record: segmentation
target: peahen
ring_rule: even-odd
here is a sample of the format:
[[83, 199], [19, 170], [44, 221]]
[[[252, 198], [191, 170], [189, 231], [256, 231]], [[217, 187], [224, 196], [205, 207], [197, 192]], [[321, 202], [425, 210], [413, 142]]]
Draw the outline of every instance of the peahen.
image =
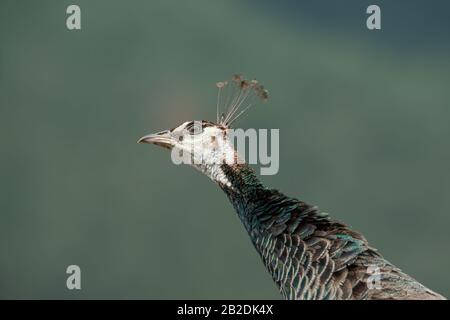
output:
[[[376, 250], [370, 246], [364, 236], [342, 223], [332, 219], [315, 206], [287, 196], [276, 190], [268, 188], [261, 184], [253, 170], [243, 162], [234, 147], [230, 136], [231, 124], [251, 106], [255, 99], [267, 100], [268, 96], [267, 90], [255, 80], [249, 81], [236, 74], [231, 81], [218, 82], [217, 122], [201, 121], [187, 121], [173, 129], [141, 137], [138, 142], [154, 144], [172, 150], [172, 155], [183, 155], [190, 159], [190, 164], [212, 179], [225, 192], [235, 209], [268, 271], [285, 299], [446, 299], [427, 288], [383, 258]], [[221, 96], [226, 96], [227, 113], [219, 116], [220, 105], [223, 100]]]

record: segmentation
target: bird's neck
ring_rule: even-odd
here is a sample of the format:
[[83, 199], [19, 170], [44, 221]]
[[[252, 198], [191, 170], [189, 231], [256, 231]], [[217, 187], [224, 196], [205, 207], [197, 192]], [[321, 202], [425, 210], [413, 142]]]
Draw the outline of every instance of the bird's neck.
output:
[[240, 218], [249, 232], [251, 227], [255, 225], [254, 216], [253, 218], [252, 213], [256, 207], [260, 204], [261, 200], [268, 191], [259, 180], [253, 169], [246, 164], [239, 164], [229, 165], [223, 164], [221, 167], [221, 171], [225, 179], [226, 183], [219, 183], [220, 188], [225, 192]]
[[225, 179], [226, 183], [219, 183], [220, 186], [231, 199], [230, 200], [242, 201], [246, 201], [246, 202], [254, 200], [262, 190], [266, 190], [266, 189], [259, 180], [255, 173], [255, 171], [246, 164], [235, 164], [231, 165], [223, 164], [221, 166], [221, 171]]

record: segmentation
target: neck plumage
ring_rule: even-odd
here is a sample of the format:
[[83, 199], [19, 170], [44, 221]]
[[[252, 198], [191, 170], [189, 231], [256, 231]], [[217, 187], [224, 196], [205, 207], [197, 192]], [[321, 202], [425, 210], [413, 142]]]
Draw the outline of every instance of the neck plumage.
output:
[[253, 199], [260, 192], [266, 190], [257, 177], [253, 169], [252, 169], [246, 164], [237, 164], [231, 165], [223, 164], [221, 166], [221, 170], [226, 178], [228, 183], [226, 184], [219, 184], [226, 194], [230, 197], [232, 202], [235, 200], [244, 201], [249, 201]]
[[[395, 299], [396, 294], [402, 299], [437, 299], [444, 298], [424, 287], [392, 265], [367, 244], [367, 240], [359, 233], [351, 230], [344, 224], [330, 219], [326, 213], [321, 213], [317, 207], [287, 196], [275, 190], [265, 188], [261, 183], [252, 169], [245, 164], [223, 165], [216, 169], [220, 180], [215, 180], [227, 195], [244, 225], [254, 245], [269, 273], [285, 299], [381, 299]], [[370, 277], [369, 268], [376, 268], [382, 270], [385, 281], [386, 290], [373, 290], [367, 285]]]
[[[231, 165], [221, 165], [221, 170], [227, 179], [227, 184], [218, 183], [222, 189], [227, 195], [248, 232], [254, 243], [261, 237], [265, 236], [276, 237], [285, 232], [289, 234], [296, 232], [303, 238], [311, 235], [318, 226], [324, 223], [328, 223], [328, 214], [320, 213], [317, 207], [287, 196], [276, 190], [267, 188], [263, 186], [252, 169], [247, 164]], [[261, 249], [255, 244], [258, 251]]]
[[244, 224], [249, 233], [251, 228], [255, 226], [253, 221], [252, 212], [262, 196], [267, 190], [261, 183], [253, 170], [246, 164], [236, 164], [232, 165], [222, 164], [221, 169], [226, 178], [227, 182], [226, 184], [219, 183], [219, 185], [225, 193], [232, 204], [238, 215]]
[[276, 236], [283, 232], [287, 227], [286, 223], [291, 217], [291, 212], [294, 208], [298, 208], [300, 202], [298, 200], [287, 197], [276, 190], [269, 189], [263, 186], [252, 169], [246, 164], [238, 164], [234, 165], [222, 165], [221, 170], [227, 178], [227, 184], [219, 184], [222, 189], [227, 195], [229, 199], [252, 239], [254, 242], [256, 234], [265, 233], [269, 233]]

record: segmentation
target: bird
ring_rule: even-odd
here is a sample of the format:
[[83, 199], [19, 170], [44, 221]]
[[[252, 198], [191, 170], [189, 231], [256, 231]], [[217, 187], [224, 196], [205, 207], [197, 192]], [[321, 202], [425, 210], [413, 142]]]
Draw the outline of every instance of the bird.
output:
[[[286, 195], [275, 189], [268, 188], [262, 184], [255, 172], [235, 149], [231, 139], [232, 123], [245, 113], [257, 100], [268, 101], [268, 91], [256, 80], [247, 80], [241, 75], [234, 75], [230, 80], [217, 82], [217, 113], [215, 122], [206, 120], [186, 121], [174, 128], [143, 136], [137, 142], [153, 144], [171, 150], [172, 158], [183, 155], [184, 161], [207, 176], [223, 190], [236, 212], [266, 268], [284, 299], [291, 300], [445, 300], [446, 298], [426, 287], [385, 259], [375, 248], [371, 247], [365, 237], [345, 224], [332, 218], [328, 213], [323, 212], [316, 206]], [[222, 108], [227, 110], [220, 114]]]

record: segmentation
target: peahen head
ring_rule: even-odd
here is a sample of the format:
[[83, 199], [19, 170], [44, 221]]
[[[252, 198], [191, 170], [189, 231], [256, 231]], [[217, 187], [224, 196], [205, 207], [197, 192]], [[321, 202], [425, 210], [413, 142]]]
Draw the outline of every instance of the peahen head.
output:
[[[231, 166], [245, 161], [238, 154], [234, 147], [234, 132], [230, 125], [242, 115], [259, 99], [264, 101], [268, 99], [268, 92], [255, 80], [247, 80], [236, 74], [230, 81], [218, 82], [216, 85], [218, 89], [217, 104], [217, 122], [212, 122], [204, 120], [198, 121], [187, 121], [170, 130], [166, 130], [153, 134], [145, 135], [138, 140], [139, 143], [150, 143], [171, 150], [172, 161], [176, 164], [184, 163], [191, 165], [205, 174], [218, 183], [228, 185], [230, 184], [223, 169], [224, 164]], [[223, 106], [227, 109], [226, 113], [219, 114]]]

